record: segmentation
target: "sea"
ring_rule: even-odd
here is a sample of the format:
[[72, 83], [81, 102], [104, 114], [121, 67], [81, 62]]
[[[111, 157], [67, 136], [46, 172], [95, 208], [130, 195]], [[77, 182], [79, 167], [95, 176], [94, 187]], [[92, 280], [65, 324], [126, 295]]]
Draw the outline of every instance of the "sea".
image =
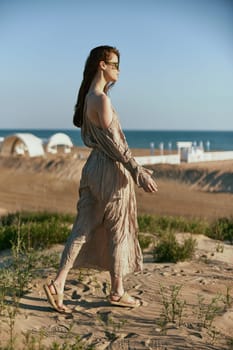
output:
[[[199, 146], [203, 147], [205, 151], [233, 151], [233, 131], [209, 131], [177, 130], [123, 130], [130, 148], [158, 149], [177, 150], [177, 141], [183, 141], [192, 142], [194, 146]], [[0, 129], [0, 139], [16, 133], [31, 133], [40, 138], [45, 144], [53, 134], [60, 132], [67, 134], [71, 139], [74, 145], [79, 146], [84, 146], [81, 136], [80, 129]]]

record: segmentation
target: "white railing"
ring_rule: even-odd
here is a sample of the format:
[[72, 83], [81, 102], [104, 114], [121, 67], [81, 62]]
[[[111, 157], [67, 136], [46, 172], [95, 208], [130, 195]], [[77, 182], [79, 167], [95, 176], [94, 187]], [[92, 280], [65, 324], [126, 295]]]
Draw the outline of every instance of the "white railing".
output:
[[233, 160], [233, 151], [220, 151], [218, 152], [205, 152], [197, 154], [193, 153], [188, 154], [187, 157], [187, 161], [188, 163], [195, 162], [211, 161], [228, 160]]
[[180, 155], [178, 154], [174, 154], [172, 155], [168, 155], [150, 156], [141, 156], [135, 157], [135, 160], [141, 165], [162, 164], [165, 164], [163, 163], [170, 164], [179, 164], [180, 162]]

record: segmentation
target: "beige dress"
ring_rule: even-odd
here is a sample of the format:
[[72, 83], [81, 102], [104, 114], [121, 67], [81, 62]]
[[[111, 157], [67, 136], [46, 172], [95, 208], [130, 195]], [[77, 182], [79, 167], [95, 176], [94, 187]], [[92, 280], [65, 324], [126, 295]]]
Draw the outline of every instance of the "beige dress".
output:
[[137, 236], [138, 232], [136, 199], [135, 197], [134, 182], [130, 173], [124, 166], [132, 157], [115, 111], [113, 111], [113, 118], [110, 126], [106, 129], [101, 129], [94, 124], [85, 116], [81, 131], [83, 140], [86, 146], [93, 149], [82, 171], [79, 192], [80, 196], [77, 207], [78, 213], [70, 236], [65, 247], [61, 261], [61, 267], [67, 266], [76, 268], [85, 267], [95, 268], [99, 270], [107, 270], [117, 276], [122, 277], [128, 273], [142, 270], [142, 255]]

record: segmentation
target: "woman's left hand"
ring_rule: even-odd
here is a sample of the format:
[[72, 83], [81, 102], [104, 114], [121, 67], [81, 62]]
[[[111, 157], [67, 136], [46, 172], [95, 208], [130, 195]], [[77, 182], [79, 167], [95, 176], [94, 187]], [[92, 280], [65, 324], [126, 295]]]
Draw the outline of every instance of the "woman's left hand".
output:
[[153, 173], [154, 172], [148, 169], [143, 168], [143, 170], [139, 175], [139, 181], [140, 185], [144, 190], [146, 192], [157, 192], [158, 190], [157, 184], [153, 178], [152, 175]]

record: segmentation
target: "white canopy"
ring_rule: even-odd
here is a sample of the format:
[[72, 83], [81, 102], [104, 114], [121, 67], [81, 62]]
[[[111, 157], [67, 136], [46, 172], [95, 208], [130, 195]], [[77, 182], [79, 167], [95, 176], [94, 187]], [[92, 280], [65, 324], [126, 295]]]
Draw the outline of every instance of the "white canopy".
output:
[[27, 154], [31, 157], [42, 156], [44, 155], [44, 150], [42, 144], [42, 140], [34, 135], [29, 133], [18, 133], [6, 137], [3, 141], [1, 149], [1, 155], [6, 156], [13, 155], [23, 155]]
[[72, 147], [73, 147], [73, 144], [70, 138], [67, 134], [63, 133], [57, 133], [53, 135], [52, 135], [49, 140], [46, 149], [47, 147], [47, 152], [53, 153], [57, 153], [57, 147], [64, 147], [64, 151], [65, 153], [69, 153], [70, 152]]

